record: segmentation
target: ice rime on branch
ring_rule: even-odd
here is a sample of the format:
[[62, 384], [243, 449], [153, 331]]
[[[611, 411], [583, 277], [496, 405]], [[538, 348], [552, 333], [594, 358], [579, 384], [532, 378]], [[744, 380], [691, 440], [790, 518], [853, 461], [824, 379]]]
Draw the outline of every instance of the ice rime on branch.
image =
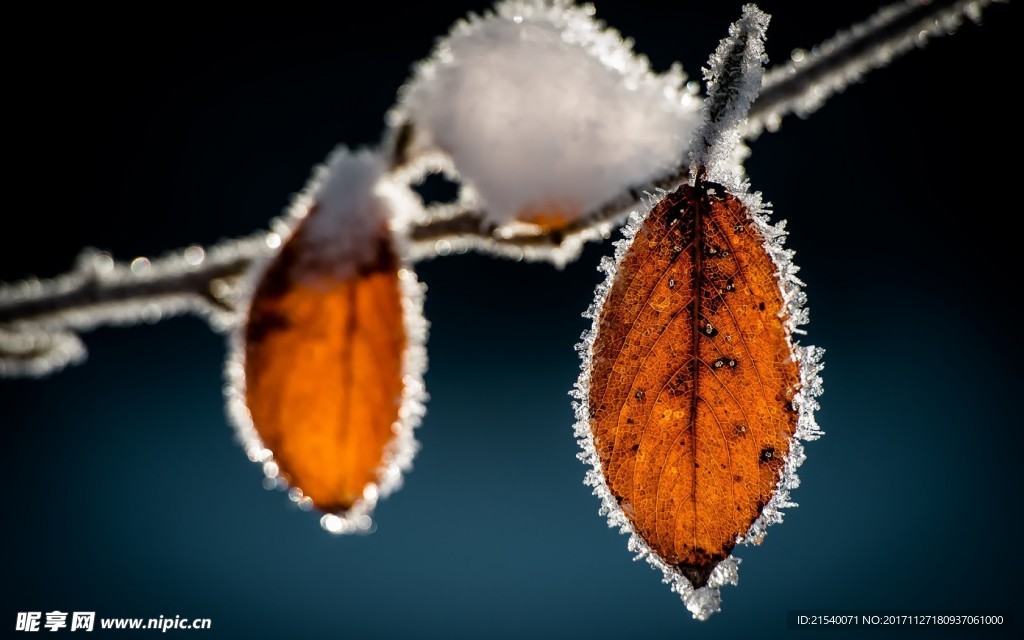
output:
[[[486, 50], [483, 22], [507, 36], [520, 24], [572, 35], [563, 50], [581, 58], [598, 76], [619, 77], [622, 91], [657, 102], [648, 91], [661, 86], [668, 98], [659, 103], [678, 121], [680, 139], [664, 138], [662, 151], [680, 142], [678, 158], [662, 157], [640, 174], [667, 165], [666, 171], [631, 184], [618, 179], [619, 191], [564, 228], [548, 230], [512, 225], [495, 225], [516, 208], [515, 195], [494, 213], [487, 209], [487, 188], [465, 189], [460, 200], [409, 222], [409, 259], [418, 260], [472, 249], [518, 259], [546, 260], [561, 265], [576, 258], [584, 241], [606, 239], [630, 210], [642, 205], [642, 192], [672, 187], [685, 177], [688, 133], [696, 127], [701, 99], [680, 89], [685, 76], [677, 69], [659, 77], [651, 74], [646, 60], [632, 52], [632, 43], [594, 19], [592, 6], [575, 7], [563, 0], [548, 3], [527, 0], [500, 3], [494, 13], [460, 22], [417, 71], [389, 116], [388, 144], [392, 153], [420, 100], [431, 115], [442, 118], [445, 95], [426, 85], [453, 64], [451, 42]], [[86, 249], [71, 272], [49, 280], [29, 279], [0, 285], [0, 376], [43, 375], [85, 358], [79, 334], [98, 326], [149, 323], [184, 313], [197, 313], [218, 329], [237, 320], [238, 283], [251, 267], [274, 251], [282, 241], [281, 220], [273, 220], [268, 231], [206, 247], [191, 246], [158, 258], [116, 262], [106, 253]], [[783, 117], [793, 112], [804, 117], [822, 105], [832, 95], [928, 39], [953, 32], [968, 18], [978, 21], [982, 10], [995, 0], [902, 0], [807, 52], [796, 50], [791, 63], [768, 72], [761, 94], [750, 109], [745, 136], [756, 136], [763, 128], [774, 131]], [[413, 129], [398, 165], [387, 168], [392, 183], [417, 181], [427, 172], [446, 167], [472, 184], [475, 170], [443, 152], [427, 128], [419, 135]], [[475, 155], [484, 175], [503, 177], [500, 155]], [[534, 166], [555, 167], [551, 175], [579, 173], [577, 168], [548, 163], [544, 157], [530, 159]], [[527, 47], [528, 58], [544, 70], [547, 61]], [[552, 148], [567, 139], [558, 131], [549, 130]], [[470, 109], [479, 96], [463, 95], [461, 107]], [[588, 147], [593, 154], [609, 152], [607, 147]], [[538, 101], [516, 105], [537, 111]], [[634, 147], [609, 147], [612, 154]], [[661, 112], [655, 120], [672, 119]], [[503, 199], [500, 190], [492, 198]]]
[[242, 294], [238, 285], [241, 278], [253, 265], [271, 254], [281, 241], [281, 223], [273, 220], [270, 232], [260, 232], [244, 238], [226, 241], [206, 249], [196, 245], [153, 259], [139, 257], [127, 262], [118, 262], [105, 252], [87, 249], [80, 254], [73, 271], [51, 279], [30, 279], [0, 286], [0, 377], [43, 376], [84, 360], [85, 351], [77, 334], [105, 325], [126, 326], [142, 323], [150, 324], [185, 313], [193, 313], [206, 319], [214, 330], [223, 331], [237, 320]]
[[741, 143], [741, 131], [746, 124], [747, 114], [761, 87], [764, 65], [767, 61], [764, 46], [765, 34], [770, 17], [752, 4], [744, 6], [742, 18], [730, 27], [729, 36], [721, 41], [704, 71], [708, 96], [704, 104], [704, 120], [691, 145], [691, 176], [699, 178], [703, 177], [738, 190], [742, 174], [734, 156]]
[[751, 112], [747, 135], [755, 136], [766, 128], [771, 132], [777, 129], [783, 117], [792, 113], [805, 117], [817, 110], [833, 95], [858, 82], [869, 72], [886, 66], [895, 59], [917, 47], [923, 47], [930, 39], [955, 33], [967, 18], [980, 23], [982, 10], [996, 0], [903, 0], [883, 8], [867, 20], [837, 34], [808, 51], [798, 49], [793, 51], [790, 63], [771, 69], [764, 79], [764, 87]]

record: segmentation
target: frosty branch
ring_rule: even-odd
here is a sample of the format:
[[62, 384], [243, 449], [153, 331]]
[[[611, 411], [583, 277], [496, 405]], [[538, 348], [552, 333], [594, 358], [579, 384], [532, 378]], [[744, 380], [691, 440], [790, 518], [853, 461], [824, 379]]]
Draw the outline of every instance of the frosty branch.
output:
[[[87, 249], [72, 272], [47, 281], [32, 279], [0, 286], [0, 375], [42, 375], [82, 358], [85, 353], [77, 334], [100, 325], [151, 322], [183, 313], [199, 313], [216, 329], [236, 325], [247, 302], [246, 277], [256, 265], [277, 251], [288, 231], [278, 228], [243, 239], [229, 240], [205, 249], [195, 246], [155, 259], [138, 258], [128, 263], [115, 262], [109, 255]], [[545, 260], [561, 266], [577, 257], [584, 242], [606, 238], [648, 192], [673, 188], [688, 178], [689, 149], [662, 150], [662, 162], [638, 179], [627, 179], [613, 192], [557, 224], [535, 223], [527, 219], [498, 215], [498, 202], [472, 190], [453, 204], [426, 207], [421, 201], [407, 231], [410, 261], [475, 250], [517, 259]], [[767, 72], [761, 94], [750, 109], [745, 135], [749, 140], [765, 129], [775, 131], [782, 117], [793, 113], [804, 117], [821, 106], [828, 98], [931, 37], [952, 33], [967, 17], [975, 20], [992, 0], [906, 0], [883, 9], [868, 20], [840, 33], [809, 51], [795, 50], [791, 61]], [[429, 110], [416, 110], [415, 100], [444, 85], [438, 60], [430, 59], [419, 67], [410, 92], [414, 94], [411, 104], [400, 105], [388, 138], [404, 138], [400, 167], [392, 168], [391, 179], [407, 184], [417, 182], [438, 166], [420, 160], [431, 154], [445, 154], [445, 146], [425, 147], [406, 134], [423, 126], [430, 133]], [[678, 70], [657, 78], [640, 58], [626, 64], [642, 82], [649, 82], [657, 94], [672, 93], [685, 78]], [[616, 32], [588, 33], [590, 50], [621, 55], [622, 41]], [[695, 114], [700, 111], [698, 98], [681, 94], [687, 110]], [[462, 169], [454, 153], [445, 160], [455, 174]], [[463, 171], [463, 196], [473, 179]], [[684, 127], [679, 135], [692, 136], [693, 131]], [[615, 158], [601, 159], [612, 166]]]
[[860, 80], [870, 71], [884, 67], [894, 59], [914, 48], [925, 45], [930, 38], [953, 34], [962, 24], [965, 18], [978, 22], [983, 8], [991, 4], [994, 0], [914, 0], [886, 6], [867, 20], [839, 33], [809, 51], [795, 49], [789, 63], [773, 68], [766, 74], [763, 88], [749, 115], [748, 132], [754, 136], [764, 128], [772, 130], [778, 127], [781, 118], [792, 113], [805, 117], [822, 106], [828, 98]]

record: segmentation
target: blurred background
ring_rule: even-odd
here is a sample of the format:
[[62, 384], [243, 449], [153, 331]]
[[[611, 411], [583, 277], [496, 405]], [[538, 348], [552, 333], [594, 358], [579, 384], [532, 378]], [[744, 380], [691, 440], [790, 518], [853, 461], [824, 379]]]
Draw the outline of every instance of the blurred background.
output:
[[[788, 609], [1000, 609], [1018, 613], [1022, 350], [1015, 300], [1021, 279], [1016, 118], [1020, 109], [1009, 96], [1023, 60], [1015, 43], [1022, 17], [1019, 4], [990, 8], [983, 25], [933, 43], [847, 91], [807, 121], [791, 119], [753, 144], [748, 175], [788, 224], [812, 310], [808, 341], [827, 349], [820, 423], [827, 436], [809, 445], [794, 508], [758, 548], [740, 548], [740, 585], [723, 590], [723, 612], [698, 624], [652, 570], [632, 560], [624, 537], [606, 527], [577, 460], [569, 393], [580, 366], [574, 350], [608, 244], [591, 246], [565, 270], [465, 254], [421, 263], [431, 327], [428, 416], [418, 434], [423, 446], [403, 489], [378, 506], [376, 534], [333, 538], [279, 493], [261, 489], [261, 469], [247, 460], [224, 415], [221, 388], [225, 341], [192, 316], [130, 329], [103, 328], [86, 336], [89, 361], [45, 380], [0, 380], [0, 420], [5, 440], [2, 578], [4, 636], [19, 611], [96, 611], [99, 617], [211, 617], [213, 637], [534, 638], [824, 636], [786, 628]], [[90, 5], [9, 23], [26, 44], [5, 43], [8, 175], [0, 246], [0, 281], [65, 272], [83, 246], [96, 246], [124, 259], [250, 233], [279, 213], [334, 144], [375, 145], [398, 86], [453, 21], [487, 3], [436, 2], [412, 7], [382, 3], [323, 11], [290, 5], [226, 15], [166, 7], [128, 15]], [[694, 77], [739, 11], [741, 2], [598, 2], [598, 17], [618, 28], [662, 71], [678, 59]], [[768, 52], [776, 63], [872, 12], [877, 2], [818, 3], [771, 0]], [[829, 632], [829, 637], [905, 637], [907, 629]]]

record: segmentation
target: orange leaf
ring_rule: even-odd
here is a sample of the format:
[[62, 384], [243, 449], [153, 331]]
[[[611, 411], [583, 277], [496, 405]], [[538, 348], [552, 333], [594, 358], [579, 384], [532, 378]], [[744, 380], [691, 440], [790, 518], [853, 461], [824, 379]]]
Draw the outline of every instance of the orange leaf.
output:
[[547, 202], [540, 205], [533, 205], [525, 207], [519, 212], [517, 219], [522, 222], [535, 225], [544, 231], [551, 231], [563, 229], [581, 217], [582, 213], [581, 208], [575, 204], [561, 204], [557, 202]]
[[404, 321], [401, 265], [386, 231], [380, 232], [371, 258], [340, 275], [330, 265], [312, 266], [303, 254], [310, 240], [306, 238], [307, 222], [318, 214], [315, 208], [266, 271], [256, 289], [244, 333], [245, 400], [255, 430], [265, 447], [270, 450], [281, 475], [323, 512], [345, 512], [368, 496], [370, 506], [394, 456], [403, 397], [403, 369], [409, 339]]
[[592, 482], [605, 492], [606, 511], [619, 511], [630, 529], [658, 559], [664, 572], [685, 577], [696, 590], [707, 585], [713, 571], [748, 533], [780, 488], [802, 416], [793, 403], [801, 387], [802, 369], [790, 340], [792, 307], [783, 294], [785, 287], [759, 226], [742, 201], [714, 183], [684, 185], [667, 196], [648, 214], [621, 259], [595, 324], [589, 369], [581, 380], [582, 437], [596, 471]]

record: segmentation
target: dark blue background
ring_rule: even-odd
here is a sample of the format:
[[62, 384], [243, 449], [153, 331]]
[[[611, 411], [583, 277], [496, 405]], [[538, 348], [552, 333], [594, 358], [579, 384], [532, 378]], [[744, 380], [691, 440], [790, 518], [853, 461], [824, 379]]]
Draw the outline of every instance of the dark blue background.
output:
[[[828, 349], [820, 421], [828, 436], [810, 445], [795, 508], [759, 548], [742, 548], [741, 585], [723, 590], [724, 612], [698, 624], [648, 567], [632, 562], [623, 537], [607, 528], [582, 480], [568, 392], [577, 376], [576, 344], [606, 246], [592, 246], [565, 271], [469, 255], [421, 263], [431, 323], [428, 417], [418, 435], [424, 446], [403, 489], [380, 506], [373, 536], [335, 538], [319, 530], [315, 515], [296, 511], [282, 494], [260, 489], [261, 472], [234, 441], [221, 404], [223, 339], [193, 317], [130, 329], [100, 329], [87, 337], [90, 361], [44, 381], [0, 381], [4, 479], [1, 633], [10, 634], [17, 610], [94, 610], [100, 615], [210, 617], [215, 637], [767, 637], [829, 635], [785, 629], [789, 609], [1005, 609], [1018, 614], [1022, 356], [1019, 324], [1010, 304], [1021, 296], [1018, 108], [1004, 92], [1019, 75], [1019, 5], [993, 7], [984, 26], [932, 44], [848, 91], [808, 121], [787, 120], [781, 131], [755, 142], [748, 173], [789, 224], [811, 300], [810, 340]], [[200, 12], [127, 16], [94, 12], [39, 16], [14, 26], [33, 43], [8, 55], [8, 161], [19, 165], [8, 178], [0, 247], [0, 279], [60, 273], [86, 244], [125, 258], [248, 233], [278, 213], [334, 144], [374, 144], [406, 70], [469, 7], [447, 3], [415, 8], [381, 3], [345, 12], [246, 11], [230, 18]], [[598, 3], [598, 15], [634, 38], [659, 70], [678, 58], [696, 75], [741, 3]], [[778, 2], [762, 5], [774, 15], [768, 51], [775, 61], [870, 13], [875, 3]], [[860, 631], [836, 637], [932, 637], [936, 632]]]

